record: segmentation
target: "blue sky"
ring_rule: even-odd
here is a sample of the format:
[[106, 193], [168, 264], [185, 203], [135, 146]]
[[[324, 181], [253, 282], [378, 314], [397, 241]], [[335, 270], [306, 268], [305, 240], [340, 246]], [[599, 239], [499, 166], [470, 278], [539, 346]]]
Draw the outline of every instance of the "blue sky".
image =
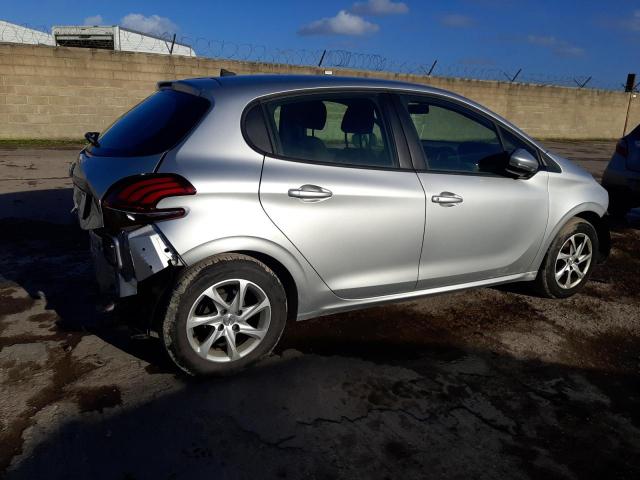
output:
[[40, 25], [97, 23], [104, 24], [123, 24], [158, 32], [175, 30], [179, 36], [261, 45], [271, 49], [342, 49], [385, 56], [398, 63], [407, 62], [414, 66], [431, 64], [437, 58], [439, 63], [434, 73], [471, 73], [482, 70], [503, 70], [512, 74], [523, 67], [523, 75], [564, 78], [593, 76], [596, 84], [611, 87], [623, 83], [628, 72], [640, 70], [640, 1], [621, 0], [599, 1], [503, 0], [397, 1], [387, 0], [329, 0], [305, 2], [299, 0], [265, 1], [235, 0], [231, 1], [149, 0], [137, 1], [35, 0], [5, 1], [0, 14], [1, 19], [21, 24]]

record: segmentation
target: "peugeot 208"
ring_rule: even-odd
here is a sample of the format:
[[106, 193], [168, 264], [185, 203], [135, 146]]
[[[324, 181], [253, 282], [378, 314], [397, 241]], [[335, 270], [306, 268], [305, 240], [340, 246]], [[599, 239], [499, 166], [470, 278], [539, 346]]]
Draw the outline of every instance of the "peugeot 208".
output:
[[471, 101], [450, 92], [414, 84], [359, 78], [263, 75], [197, 79], [159, 83], [157, 92], [130, 110], [103, 133], [88, 132], [89, 143], [72, 167], [74, 198], [81, 227], [89, 231], [100, 288], [113, 298], [142, 297], [150, 319], [145, 328], [160, 340], [177, 366], [191, 375], [235, 372], [269, 353], [277, 343], [287, 322], [460, 289], [526, 281], [546, 297], [567, 298], [584, 286], [595, 263], [609, 252], [609, 233], [602, 218], [607, 209], [608, 195], [586, 171], [551, 153], [501, 117]]

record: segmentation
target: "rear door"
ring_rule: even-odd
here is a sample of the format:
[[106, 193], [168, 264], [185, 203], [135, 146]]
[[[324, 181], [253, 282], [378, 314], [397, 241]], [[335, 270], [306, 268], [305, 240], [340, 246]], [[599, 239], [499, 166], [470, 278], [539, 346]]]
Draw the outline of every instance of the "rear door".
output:
[[424, 192], [415, 172], [397, 152], [381, 96], [374, 93], [358, 93], [340, 94], [327, 93], [271, 100], [263, 106], [271, 128], [275, 154], [265, 156], [260, 192], [261, 203], [271, 219], [305, 257], [334, 292], [344, 298], [362, 298], [409, 291], [415, 289], [424, 225]]
[[465, 106], [434, 97], [402, 96], [399, 107], [405, 116], [403, 124], [409, 128], [408, 135], [425, 162], [418, 174], [426, 193], [426, 223], [423, 250], [420, 265], [418, 288], [430, 288], [484, 280], [527, 272], [540, 247], [546, 229], [548, 210], [548, 176], [546, 171], [539, 171], [529, 179], [515, 179], [505, 171], [510, 153], [519, 148], [524, 148], [537, 157], [537, 150], [514, 133], [495, 124], [492, 120]]

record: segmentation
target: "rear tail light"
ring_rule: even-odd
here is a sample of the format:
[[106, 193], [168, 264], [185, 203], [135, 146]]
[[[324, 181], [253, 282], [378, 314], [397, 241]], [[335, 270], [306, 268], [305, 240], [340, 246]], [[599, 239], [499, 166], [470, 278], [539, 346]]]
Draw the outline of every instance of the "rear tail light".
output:
[[626, 138], [621, 138], [616, 145], [616, 150], [615, 148], [616, 153], [620, 155], [625, 158], [627, 158], [628, 154], [628, 144]]
[[103, 199], [102, 205], [105, 218], [105, 224], [116, 226], [134, 225], [150, 223], [156, 221], [183, 217], [187, 212], [182, 208], [157, 208], [157, 204], [163, 199], [178, 196], [195, 195], [196, 190], [188, 181], [179, 175], [169, 174], [149, 174], [127, 177], [115, 183], [107, 192]]

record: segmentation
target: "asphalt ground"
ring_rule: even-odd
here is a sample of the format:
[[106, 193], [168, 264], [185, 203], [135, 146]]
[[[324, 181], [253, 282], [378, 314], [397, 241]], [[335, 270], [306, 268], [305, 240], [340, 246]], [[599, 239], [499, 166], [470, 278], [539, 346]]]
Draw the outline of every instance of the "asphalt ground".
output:
[[[108, 315], [98, 314], [86, 234], [69, 221], [70, 187], [66, 174], [75, 150], [0, 149], [0, 478], [178, 479], [221, 478], [450, 478], [525, 479], [640, 478], [640, 232], [620, 223], [612, 223], [613, 251], [607, 263], [597, 266], [585, 291], [565, 301], [536, 298], [518, 288], [478, 289], [290, 324], [274, 355], [244, 373], [230, 378], [195, 380], [180, 375], [166, 362], [154, 340], [132, 339], [127, 329]], [[613, 149], [613, 142], [547, 142], [551, 148], [581, 164], [599, 178]]]

